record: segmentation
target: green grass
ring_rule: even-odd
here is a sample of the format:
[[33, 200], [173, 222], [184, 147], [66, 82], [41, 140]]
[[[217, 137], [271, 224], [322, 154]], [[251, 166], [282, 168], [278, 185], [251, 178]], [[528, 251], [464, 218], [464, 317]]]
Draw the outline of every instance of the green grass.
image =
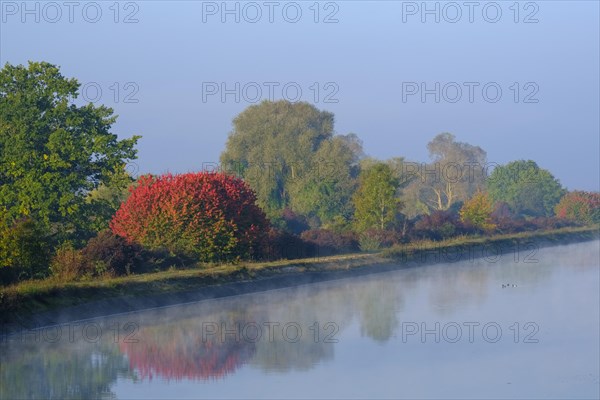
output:
[[328, 272], [353, 269], [391, 263], [400, 264], [416, 260], [422, 253], [432, 249], [450, 249], [467, 245], [485, 245], [490, 244], [509, 245], [518, 243], [522, 241], [535, 242], [545, 246], [589, 240], [599, 237], [599, 226], [593, 226], [492, 236], [488, 237], [464, 236], [437, 242], [429, 241], [421, 241], [395, 247], [371, 254], [361, 253], [293, 260], [283, 260], [271, 262], [245, 262], [234, 264], [189, 267], [113, 278], [85, 281], [63, 282], [50, 278], [43, 280], [27, 281], [14, 285], [0, 288], [0, 322], [10, 321], [15, 315], [21, 316], [85, 303], [106, 298], [127, 297], [141, 297], [155, 294], [179, 292], [234, 282], [249, 281], [272, 277], [283, 274], [301, 274], [307, 272]]

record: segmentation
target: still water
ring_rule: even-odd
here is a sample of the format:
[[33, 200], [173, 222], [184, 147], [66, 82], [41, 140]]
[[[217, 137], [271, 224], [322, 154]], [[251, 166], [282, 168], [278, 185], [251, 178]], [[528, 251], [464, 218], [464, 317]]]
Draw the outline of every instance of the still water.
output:
[[296, 287], [180, 305], [20, 332], [1, 341], [0, 398], [118, 398], [122, 399], [255, 398], [599, 398], [600, 241], [586, 243], [542, 249], [527, 255], [505, 254], [492, 260], [481, 259], [417, 267]]

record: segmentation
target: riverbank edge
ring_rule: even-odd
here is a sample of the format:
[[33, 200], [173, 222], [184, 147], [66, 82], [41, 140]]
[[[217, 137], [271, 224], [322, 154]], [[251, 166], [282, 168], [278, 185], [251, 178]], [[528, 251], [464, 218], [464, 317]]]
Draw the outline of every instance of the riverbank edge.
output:
[[316, 282], [440, 263], [448, 263], [485, 258], [490, 264], [510, 255], [515, 262], [535, 262], [535, 254], [539, 248], [563, 245], [600, 239], [600, 230], [597, 226], [480, 237], [463, 237], [440, 242], [419, 242], [391, 248], [378, 253], [370, 254], [359, 253], [333, 256], [259, 263], [241, 263], [234, 265], [223, 265], [199, 269], [186, 269], [134, 275], [97, 281], [60, 283], [49, 280], [0, 289], [0, 336], [19, 330], [59, 324], [67, 322], [104, 316], [124, 313], [191, 302], [308, 284]]

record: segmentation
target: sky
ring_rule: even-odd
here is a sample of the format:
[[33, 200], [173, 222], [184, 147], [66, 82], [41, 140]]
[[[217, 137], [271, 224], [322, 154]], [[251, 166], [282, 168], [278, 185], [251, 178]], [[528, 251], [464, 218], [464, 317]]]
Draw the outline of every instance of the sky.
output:
[[258, 1], [254, 2], [218, 1], [86, 1], [26, 2], [1, 0], [0, 5], [0, 63], [25, 64], [29, 61], [46, 61], [60, 66], [64, 76], [77, 78], [82, 85], [79, 102], [90, 101], [112, 107], [120, 117], [112, 130], [123, 138], [140, 134], [138, 160], [129, 167], [133, 174], [196, 171], [217, 162], [232, 128], [232, 119], [244, 109], [263, 100], [307, 101], [334, 114], [336, 134], [355, 133], [362, 139], [366, 154], [378, 158], [403, 157], [421, 162], [428, 161], [427, 143], [440, 132], [452, 132], [458, 140], [483, 147], [490, 163], [499, 164], [530, 158], [553, 173], [567, 189], [600, 190], [600, 10], [598, 1], [473, 2], [339, 1]]

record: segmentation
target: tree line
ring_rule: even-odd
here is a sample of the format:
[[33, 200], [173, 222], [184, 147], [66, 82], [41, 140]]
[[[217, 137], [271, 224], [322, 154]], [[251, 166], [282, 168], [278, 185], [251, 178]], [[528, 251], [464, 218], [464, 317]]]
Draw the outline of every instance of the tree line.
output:
[[57, 66], [44, 62], [30, 62], [27, 66], [6, 64], [0, 72], [0, 279], [4, 283], [52, 275], [60, 279], [80, 279], [143, 271], [142, 265], [167, 265], [185, 258], [209, 262], [305, 256], [317, 251], [336, 252], [368, 250], [421, 239], [438, 240], [457, 235], [499, 233], [600, 222], [599, 193], [567, 192], [551, 173], [530, 160], [517, 160], [490, 170], [486, 152], [477, 145], [461, 142], [451, 133], [440, 133], [427, 144], [430, 160], [421, 163], [399, 156], [384, 161], [366, 156], [360, 138], [355, 133], [335, 134], [334, 115], [305, 102], [267, 101], [249, 107], [235, 118], [220, 160], [221, 171], [159, 176], [146, 175], [134, 180], [124, 166], [136, 158], [139, 136], [119, 140], [111, 129], [116, 120], [113, 110], [105, 106], [75, 105], [80, 86], [76, 79], [64, 77]]

